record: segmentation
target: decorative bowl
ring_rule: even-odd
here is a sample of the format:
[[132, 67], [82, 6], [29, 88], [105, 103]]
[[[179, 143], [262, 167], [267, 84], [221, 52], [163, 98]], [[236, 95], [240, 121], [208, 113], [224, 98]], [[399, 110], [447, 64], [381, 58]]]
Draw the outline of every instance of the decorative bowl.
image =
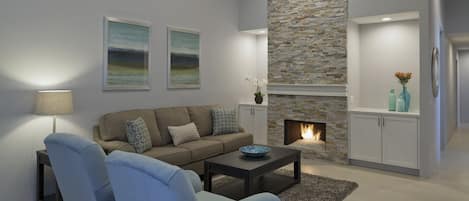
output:
[[239, 148], [239, 150], [244, 156], [248, 157], [259, 158], [263, 157], [272, 150], [271, 149], [271, 148], [265, 146], [255, 145], [250, 145]]

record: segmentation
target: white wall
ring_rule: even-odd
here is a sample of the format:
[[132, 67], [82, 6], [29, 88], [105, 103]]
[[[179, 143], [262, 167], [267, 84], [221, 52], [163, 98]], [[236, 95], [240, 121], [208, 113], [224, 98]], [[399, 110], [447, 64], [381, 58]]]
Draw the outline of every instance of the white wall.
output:
[[359, 107], [360, 101], [360, 78], [361, 80], [360, 71], [360, 42], [359, 25], [351, 21], [349, 21], [347, 28], [347, 59], [348, 77], [347, 75], [348, 81], [348, 91], [349, 95], [348, 104], [349, 108]]
[[256, 72], [257, 78], [262, 79], [267, 79], [268, 65], [268, 39], [267, 35], [257, 35], [256, 40], [257, 57], [256, 68]]
[[[242, 99], [251, 99], [251, 91], [244, 77], [256, 75], [256, 36], [238, 32], [238, 1], [228, 0], [136, 0], [132, 1], [120, 0], [84, 0], [80, 1], [62, 0], [43, 0], [39, 1], [21, 0], [3, 0], [0, 7], [0, 157], [0, 199], [13, 201], [34, 200], [35, 186], [35, 150], [44, 148], [43, 139], [51, 130], [52, 121], [50, 117], [41, 117], [31, 114], [33, 110], [35, 91], [39, 89], [72, 89], [74, 93], [75, 111], [72, 115], [60, 116], [58, 120], [58, 131], [70, 132], [91, 138], [91, 129], [101, 115], [110, 112], [135, 108], [151, 108], [165, 106], [208, 104], [218, 103], [232, 106]], [[103, 16], [109, 16], [144, 20], [152, 23], [151, 49], [152, 69], [152, 90], [148, 92], [102, 92], [103, 39]], [[167, 91], [166, 86], [166, 25], [197, 29], [201, 31], [201, 68], [202, 86], [200, 90], [177, 90]]]
[[267, 0], [239, 0], [240, 2], [239, 28], [239, 29], [243, 31], [247, 30], [266, 29], [267, 27]]
[[402, 90], [402, 86], [395, 77], [394, 73], [399, 71], [404, 72], [413, 72], [413, 77], [407, 85], [411, 98], [410, 111], [419, 112], [419, 69], [420, 65], [419, 48], [419, 25], [418, 21], [413, 20], [411, 21], [404, 21], [385, 23], [364, 24], [360, 26], [360, 64], [359, 73], [361, 77], [360, 82], [360, 107], [382, 108], [384, 109], [388, 107], [388, 95], [390, 89], [395, 89], [397, 96]]

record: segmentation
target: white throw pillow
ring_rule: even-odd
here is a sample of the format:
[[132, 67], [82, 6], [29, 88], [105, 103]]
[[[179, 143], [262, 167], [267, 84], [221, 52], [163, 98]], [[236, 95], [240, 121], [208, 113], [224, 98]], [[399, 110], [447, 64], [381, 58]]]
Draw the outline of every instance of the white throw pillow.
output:
[[184, 143], [193, 141], [201, 139], [196, 126], [193, 122], [182, 126], [168, 126], [168, 129], [173, 141], [173, 144], [176, 146]]

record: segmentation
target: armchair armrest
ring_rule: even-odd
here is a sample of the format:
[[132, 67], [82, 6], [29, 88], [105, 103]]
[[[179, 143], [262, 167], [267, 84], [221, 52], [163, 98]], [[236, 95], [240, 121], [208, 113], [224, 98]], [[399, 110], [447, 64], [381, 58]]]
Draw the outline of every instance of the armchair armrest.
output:
[[202, 183], [198, 174], [193, 171], [189, 170], [184, 170], [184, 173], [192, 185], [194, 189], [195, 193], [202, 191]]
[[258, 193], [260, 194], [253, 195], [244, 199], [240, 200], [241, 201], [281, 201], [278, 196], [274, 195], [270, 193]]

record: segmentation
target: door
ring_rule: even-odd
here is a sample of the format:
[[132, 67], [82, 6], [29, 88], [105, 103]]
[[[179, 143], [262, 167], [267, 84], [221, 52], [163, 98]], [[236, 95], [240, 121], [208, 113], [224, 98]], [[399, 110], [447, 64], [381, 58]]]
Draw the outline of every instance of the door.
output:
[[419, 147], [418, 138], [418, 119], [411, 117], [406, 117], [388, 116], [384, 115], [383, 118], [382, 134], [383, 140], [383, 162], [384, 164], [397, 166], [415, 169], [418, 169], [418, 152]]
[[374, 114], [350, 114], [350, 158], [370, 162], [381, 163], [382, 153], [380, 115]]
[[254, 136], [254, 143], [257, 144], [262, 144], [266, 145], [267, 143], [267, 107], [257, 106], [255, 107], [254, 108], [254, 132], [252, 133]]
[[239, 118], [238, 116], [240, 126], [244, 129], [246, 133], [251, 133], [252, 135], [254, 131], [253, 124], [254, 126], [253, 120], [254, 122], [254, 112], [251, 106], [247, 105], [240, 105], [239, 108]]

